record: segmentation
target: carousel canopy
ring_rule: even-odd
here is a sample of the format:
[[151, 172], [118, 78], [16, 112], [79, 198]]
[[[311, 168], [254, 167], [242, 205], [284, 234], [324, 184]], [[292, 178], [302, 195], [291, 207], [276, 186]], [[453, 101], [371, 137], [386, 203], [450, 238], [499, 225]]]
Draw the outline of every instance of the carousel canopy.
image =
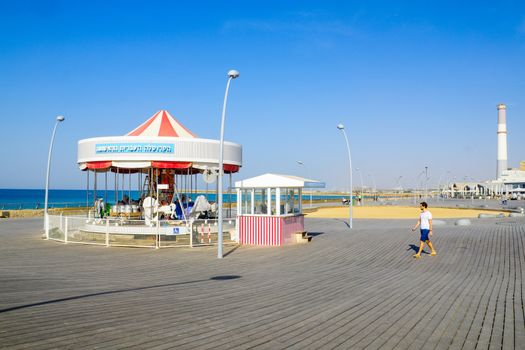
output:
[[160, 110], [150, 118], [139, 126], [127, 134], [127, 136], [174, 137], [196, 138], [196, 135], [187, 129], [174, 118], [171, 115], [167, 110]]
[[[81, 170], [98, 170], [102, 171], [124, 169], [137, 171], [148, 168], [170, 169], [182, 173], [189, 173], [200, 172], [210, 169], [218, 170], [219, 158], [219, 141], [199, 138], [171, 116], [168, 111], [160, 110], [139, 126], [124, 136], [101, 137], [79, 140], [78, 145], [78, 163]], [[224, 171], [228, 173], [237, 172], [242, 165], [242, 146], [231, 142], [224, 142]]]

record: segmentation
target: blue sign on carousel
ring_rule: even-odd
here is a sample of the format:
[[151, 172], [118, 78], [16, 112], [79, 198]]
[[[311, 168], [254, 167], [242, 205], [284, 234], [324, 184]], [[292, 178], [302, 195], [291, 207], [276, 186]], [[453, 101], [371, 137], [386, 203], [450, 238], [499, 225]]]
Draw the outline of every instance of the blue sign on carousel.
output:
[[102, 144], [96, 144], [95, 147], [96, 154], [133, 153], [143, 153], [168, 154], [174, 152], [174, 144], [164, 143], [106, 143]]

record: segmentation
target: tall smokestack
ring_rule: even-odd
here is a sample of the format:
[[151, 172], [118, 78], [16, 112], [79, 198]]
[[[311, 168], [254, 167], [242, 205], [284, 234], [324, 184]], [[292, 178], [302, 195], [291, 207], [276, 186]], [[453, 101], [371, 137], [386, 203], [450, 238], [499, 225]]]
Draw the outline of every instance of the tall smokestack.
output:
[[506, 115], [506, 105], [502, 104], [497, 105], [498, 113], [498, 119], [497, 138], [498, 142], [497, 151], [497, 178], [499, 179], [501, 176], [503, 171], [507, 169], [507, 138]]

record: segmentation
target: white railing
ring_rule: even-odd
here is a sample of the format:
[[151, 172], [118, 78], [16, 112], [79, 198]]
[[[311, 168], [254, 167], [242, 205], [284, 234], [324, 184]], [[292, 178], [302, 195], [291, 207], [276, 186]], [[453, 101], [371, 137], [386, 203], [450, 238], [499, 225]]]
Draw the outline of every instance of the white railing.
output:
[[[177, 247], [188, 247], [217, 244], [218, 228], [218, 223], [216, 219], [195, 220], [186, 222], [182, 221], [165, 221], [153, 222], [147, 226], [144, 220], [136, 220], [123, 217], [111, 217], [101, 219], [77, 216], [48, 215], [47, 237], [52, 240], [68, 243], [90, 244], [94, 245], [158, 248]], [[236, 219], [223, 219], [224, 243], [237, 243]]]

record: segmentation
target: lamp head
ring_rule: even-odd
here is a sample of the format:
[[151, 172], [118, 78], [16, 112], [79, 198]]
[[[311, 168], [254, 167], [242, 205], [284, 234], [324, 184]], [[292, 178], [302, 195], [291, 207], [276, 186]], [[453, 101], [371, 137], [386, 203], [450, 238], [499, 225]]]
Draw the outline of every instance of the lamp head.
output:
[[231, 70], [228, 72], [228, 76], [233, 79], [238, 78], [240, 74], [239, 71], [235, 70]]
[[344, 125], [342, 124], [338, 124], [337, 127], [339, 130], [344, 130]]
[[65, 120], [65, 117], [60, 115], [56, 117], [56, 120], [59, 122], [61, 122]]

